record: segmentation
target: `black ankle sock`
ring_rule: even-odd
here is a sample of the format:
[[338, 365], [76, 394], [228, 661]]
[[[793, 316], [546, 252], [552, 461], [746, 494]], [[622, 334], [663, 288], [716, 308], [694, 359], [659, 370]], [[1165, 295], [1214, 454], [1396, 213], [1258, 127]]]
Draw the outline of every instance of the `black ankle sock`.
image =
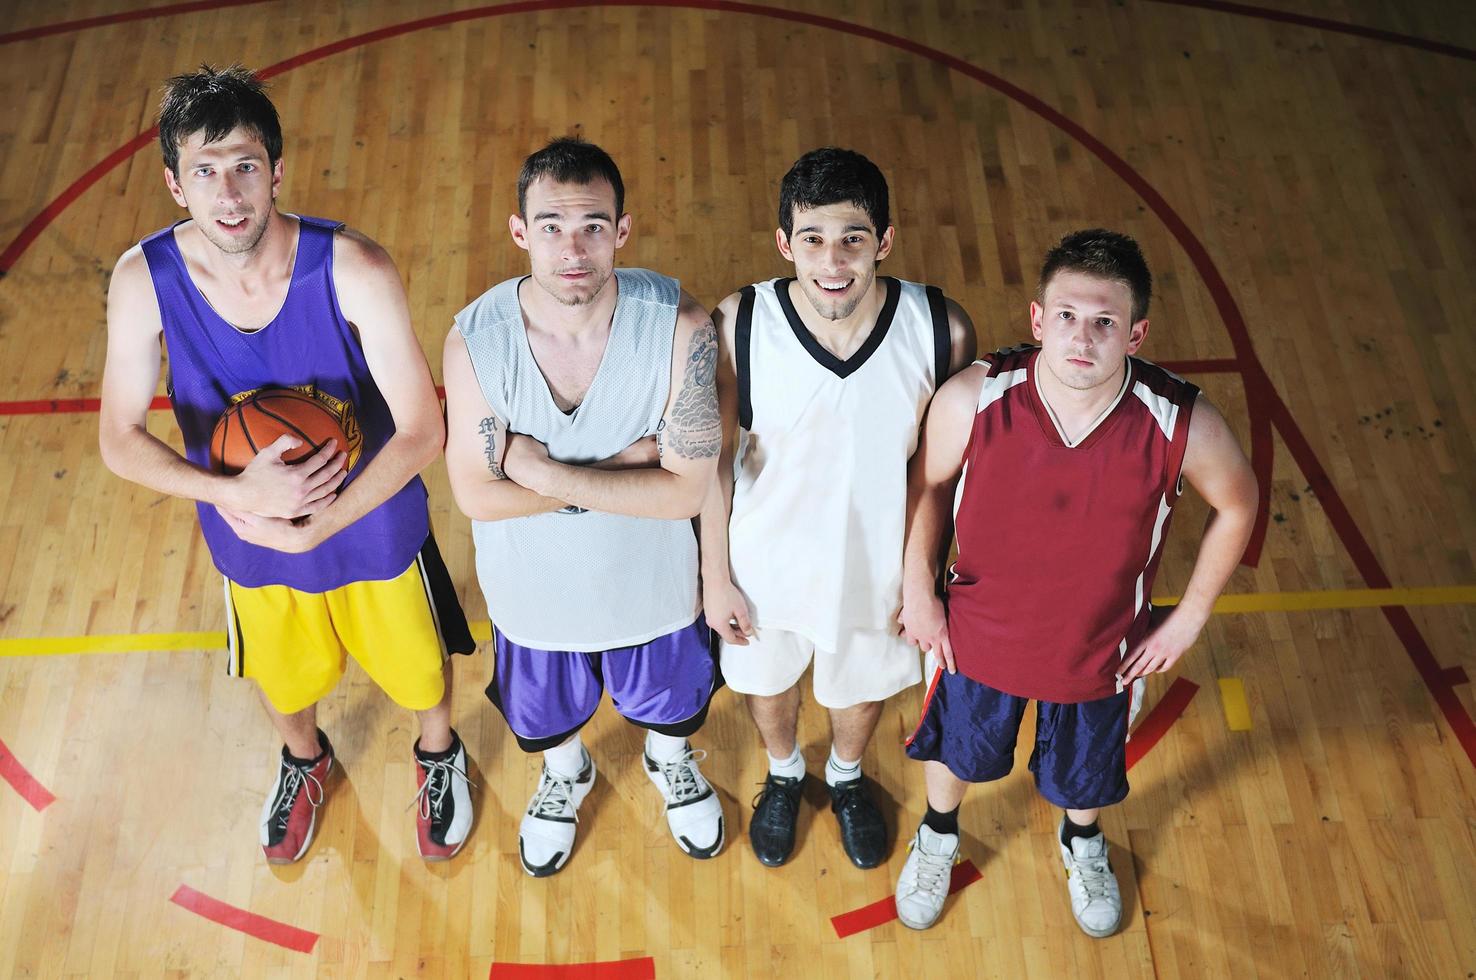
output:
[[284, 748], [284, 753], [289, 761], [297, 766], [312, 767], [322, 760], [327, 751], [327, 743], [322, 730], [318, 729], [316, 733], [320, 751], [313, 759], [301, 759], [293, 755]]
[[1094, 820], [1089, 826], [1081, 826], [1074, 823], [1069, 816], [1064, 816], [1061, 832], [1061, 844], [1070, 848], [1071, 841], [1076, 838], [1088, 839], [1096, 836], [1101, 833], [1098, 821]]
[[418, 738], [413, 746], [414, 756], [427, 761], [440, 762], [449, 760], [455, 753], [460, 746], [460, 740], [454, 729], [451, 733], [451, 742], [447, 749], [439, 752], [428, 752], [420, 748], [420, 742]]
[[936, 833], [957, 835], [959, 833], [958, 824], [959, 806], [949, 811], [943, 812], [936, 811], [930, 804], [922, 822]]

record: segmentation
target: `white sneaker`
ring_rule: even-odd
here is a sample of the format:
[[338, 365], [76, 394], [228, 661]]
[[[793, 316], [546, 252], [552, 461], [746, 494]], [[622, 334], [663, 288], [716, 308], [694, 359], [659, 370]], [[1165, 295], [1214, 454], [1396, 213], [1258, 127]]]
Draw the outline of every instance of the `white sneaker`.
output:
[[584, 766], [578, 777], [570, 778], [554, 772], [544, 764], [538, 787], [521, 822], [519, 837], [520, 860], [525, 871], [533, 877], [547, 877], [561, 869], [570, 855], [575, 840], [578, 807], [593, 786], [596, 772], [592, 760], [587, 752], [583, 754]]
[[694, 858], [705, 859], [717, 856], [725, 841], [725, 826], [720, 798], [698, 770], [698, 762], [707, 757], [705, 750], [693, 750], [689, 747], [667, 763], [658, 763], [643, 752], [644, 768], [649, 778], [662, 794], [666, 805], [666, 814], [670, 832], [683, 851]]
[[916, 835], [909, 845], [909, 853], [899, 878], [895, 895], [898, 918], [907, 927], [919, 930], [931, 927], [940, 916], [950, 888], [952, 868], [958, 861], [960, 842], [958, 834], [939, 834], [925, 824], [920, 824]]
[[1091, 937], [1102, 938], [1112, 935], [1119, 927], [1122, 909], [1119, 886], [1108, 860], [1108, 845], [1102, 832], [1091, 838], [1073, 838], [1070, 847], [1059, 845], [1060, 830], [1064, 823], [1064, 816], [1057, 839], [1066, 873], [1073, 914], [1080, 928]]

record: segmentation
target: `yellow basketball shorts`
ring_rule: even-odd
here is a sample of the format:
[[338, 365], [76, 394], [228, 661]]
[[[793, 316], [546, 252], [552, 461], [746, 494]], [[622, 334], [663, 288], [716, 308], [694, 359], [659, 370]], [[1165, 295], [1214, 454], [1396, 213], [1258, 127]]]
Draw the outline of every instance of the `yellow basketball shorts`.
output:
[[436, 707], [444, 695], [443, 662], [450, 653], [471, 653], [475, 646], [449, 576], [430, 538], [404, 573], [391, 580], [355, 582], [323, 593], [309, 593], [278, 585], [245, 587], [226, 579], [225, 592], [230, 675], [255, 679], [276, 711], [289, 715], [312, 705], [332, 690], [342, 675], [350, 655], [394, 702], [413, 711]]

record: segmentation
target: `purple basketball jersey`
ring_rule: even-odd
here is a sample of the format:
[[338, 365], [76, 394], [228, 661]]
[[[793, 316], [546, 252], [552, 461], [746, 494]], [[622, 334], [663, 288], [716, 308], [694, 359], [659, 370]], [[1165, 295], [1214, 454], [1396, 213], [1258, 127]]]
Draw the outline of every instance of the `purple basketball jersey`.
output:
[[[289, 290], [281, 310], [265, 328], [248, 333], [234, 328], [211, 307], [189, 274], [170, 226], [141, 241], [157, 296], [169, 363], [170, 395], [189, 461], [208, 469], [210, 437], [219, 415], [233, 402], [263, 387], [293, 387], [308, 391], [338, 412], [350, 436], [356, 426], [363, 436], [345, 486], [367, 465], [395, 432], [393, 418], [369, 371], [360, 343], [339, 307], [333, 281], [333, 240], [340, 223], [301, 216], [298, 247]], [[376, 508], [308, 553], [289, 554], [249, 544], [238, 538], [211, 504], [196, 503], [202, 531], [217, 569], [241, 586], [285, 585], [306, 592], [324, 592], [352, 582], [391, 579], [407, 569], [429, 534], [426, 490], [418, 476]]]

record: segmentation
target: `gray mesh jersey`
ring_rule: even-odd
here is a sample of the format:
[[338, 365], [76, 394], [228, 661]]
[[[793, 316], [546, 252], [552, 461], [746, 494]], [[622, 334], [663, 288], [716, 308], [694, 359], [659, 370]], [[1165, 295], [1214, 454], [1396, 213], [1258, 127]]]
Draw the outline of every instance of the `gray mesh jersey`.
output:
[[[662, 520], [591, 511], [579, 514], [549, 513], [491, 522], [472, 521], [478, 577], [493, 621], [505, 637], [522, 646], [561, 651], [603, 651], [642, 643], [692, 624], [699, 612], [697, 541], [690, 520]], [[485, 292], [454, 318], [465, 341], [481, 391], [490, 407], [512, 432], [527, 434], [546, 444], [553, 460], [584, 465], [610, 457], [657, 430], [669, 396], [673, 341], [680, 291], [676, 280], [643, 269], [616, 269], [618, 299], [605, 352], [590, 387], [573, 414], [560, 411], [531, 352], [517, 294], [521, 279], [510, 279]]]

